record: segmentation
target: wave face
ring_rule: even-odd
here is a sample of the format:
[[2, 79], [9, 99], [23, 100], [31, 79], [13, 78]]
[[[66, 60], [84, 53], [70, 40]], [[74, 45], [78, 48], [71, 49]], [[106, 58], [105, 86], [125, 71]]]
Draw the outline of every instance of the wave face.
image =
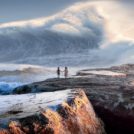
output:
[[[0, 62], [26, 64], [32, 64], [48, 66], [84, 66], [102, 66], [109, 65], [122, 62], [129, 62], [133, 61], [133, 56], [134, 44], [130, 37], [124, 36], [121, 30], [119, 34], [119, 29], [113, 24], [112, 17], [118, 18], [118, 23], [120, 18], [117, 12], [118, 17], [115, 14], [112, 16], [112, 12], [109, 12], [106, 3], [101, 3], [102, 7], [101, 7], [99, 2], [85, 2], [83, 3], [78, 3], [66, 9], [61, 12], [49, 17], [45, 18], [41, 18], [33, 20], [16, 22], [9, 23], [5, 23], [0, 25]], [[110, 13], [111, 17], [108, 16]], [[111, 5], [114, 3], [110, 3]]]
[[68, 55], [73, 53], [77, 54], [82, 53], [88, 53], [90, 49], [98, 48], [100, 43], [103, 39], [104, 34], [103, 33], [104, 29], [103, 28], [103, 19], [97, 12], [93, 6], [89, 7], [91, 8], [87, 7], [80, 10], [75, 10], [75, 7], [72, 7], [60, 13], [48, 18], [42, 18], [40, 19], [23, 22], [4, 24], [0, 26], [0, 62], [18, 61], [19, 62], [28, 62], [35, 58], [50, 56], [60, 55], [64, 55], [66, 54]]

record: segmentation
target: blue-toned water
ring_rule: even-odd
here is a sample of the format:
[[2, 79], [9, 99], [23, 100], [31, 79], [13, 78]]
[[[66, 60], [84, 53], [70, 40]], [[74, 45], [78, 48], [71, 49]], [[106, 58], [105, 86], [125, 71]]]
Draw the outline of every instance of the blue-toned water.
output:
[[17, 87], [22, 85], [24, 83], [18, 82], [0, 82], [0, 94], [4, 94], [2, 95], [7, 94], [13, 93], [12, 92], [12, 90]]

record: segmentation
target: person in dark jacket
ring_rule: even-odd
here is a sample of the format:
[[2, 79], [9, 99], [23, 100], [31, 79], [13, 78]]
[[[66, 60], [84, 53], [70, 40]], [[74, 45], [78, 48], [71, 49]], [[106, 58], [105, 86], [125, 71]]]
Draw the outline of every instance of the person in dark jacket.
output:
[[57, 70], [57, 77], [60, 78], [60, 67], [58, 67]]

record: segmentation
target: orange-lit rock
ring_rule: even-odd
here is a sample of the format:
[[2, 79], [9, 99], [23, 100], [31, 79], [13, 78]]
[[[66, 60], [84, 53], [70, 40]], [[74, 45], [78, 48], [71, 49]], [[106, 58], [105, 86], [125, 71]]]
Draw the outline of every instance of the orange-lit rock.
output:
[[10, 132], [8, 130], [4, 129], [0, 129], [0, 134], [10, 134]]
[[58, 107], [55, 111], [49, 109], [43, 110], [42, 111], [40, 114], [36, 115], [29, 116], [24, 118], [21, 118], [16, 121], [11, 121], [9, 124], [9, 128], [6, 129], [8, 130], [0, 130], [0, 134], [103, 134], [104, 132], [103, 126], [98, 118], [97, 118], [95, 113], [90, 102], [88, 100], [84, 92], [85, 91], [79, 90], [75, 91], [72, 91], [72, 93], [67, 101], [68, 102], [64, 102], [60, 105]]
[[72, 76], [72, 77], [66, 79], [62, 78], [58, 79], [54, 78], [39, 82], [33, 83], [26, 86], [31, 90], [26, 91], [24, 86], [19, 87], [14, 90], [13, 93], [17, 94], [17, 93], [38, 92], [44, 92], [57, 91], [67, 89], [80, 88], [84, 89], [85, 92], [94, 107], [95, 110], [98, 116], [102, 119], [105, 124], [105, 129], [108, 134], [129, 134], [127, 133], [132, 134], [134, 133], [134, 64], [125, 64], [127, 65], [116, 66], [108, 68], [88, 69], [79, 71], [76, 76]]

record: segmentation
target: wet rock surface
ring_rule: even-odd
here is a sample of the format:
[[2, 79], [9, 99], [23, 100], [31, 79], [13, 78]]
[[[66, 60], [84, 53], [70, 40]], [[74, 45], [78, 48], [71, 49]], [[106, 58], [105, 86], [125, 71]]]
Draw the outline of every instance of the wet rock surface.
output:
[[[7, 127], [5, 128], [1, 128], [0, 130], [0, 134], [101, 134], [105, 133], [104, 130], [103, 125], [99, 119], [96, 116], [91, 104], [85, 94], [83, 90], [79, 89], [75, 90], [70, 90], [66, 93], [68, 96], [64, 102], [58, 104], [55, 109], [43, 108], [43, 106], [37, 114], [31, 106], [31, 111], [34, 112], [30, 115], [27, 115], [22, 112], [21, 116], [19, 113], [13, 113], [16, 115], [9, 122]], [[40, 106], [39, 103], [38, 106]], [[2, 118], [1, 116], [0, 119]]]
[[134, 132], [134, 65], [130, 64], [126, 64], [128, 65], [115, 66], [110, 68], [90, 69], [79, 71], [76, 76], [70, 77], [72, 78], [62, 79], [49, 79], [45, 81], [35, 83], [28, 85], [27, 84], [28, 88], [25, 89], [23, 86], [15, 89], [13, 94], [18, 94], [32, 92], [48, 92], [52, 91], [63, 90], [69, 88], [83, 88], [94, 107], [97, 113], [105, 123], [107, 133], [116, 134], [133, 134]]

